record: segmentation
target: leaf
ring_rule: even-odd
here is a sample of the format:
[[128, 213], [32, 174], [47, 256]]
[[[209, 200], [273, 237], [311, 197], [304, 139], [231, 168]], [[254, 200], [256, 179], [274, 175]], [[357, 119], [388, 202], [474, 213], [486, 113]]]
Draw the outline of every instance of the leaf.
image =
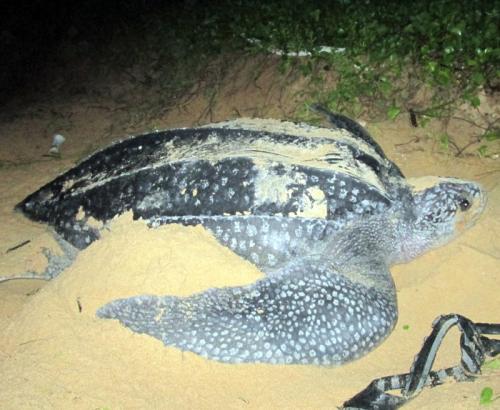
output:
[[427, 64], [427, 69], [430, 70], [428, 71], [432, 73], [436, 70], [437, 66], [437, 63], [433, 61], [429, 61]]
[[311, 16], [315, 22], [318, 22], [320, 18], [321, 12], [321, 10], [319, 9], [315, 9], [315, 10], [311, 12]]
[[474, 84], [480, 85], [484, 83], [485, 82], [485, 78], [483, 74], [479, 72], [476, 72], [472, 74], [471, 81]]
[[450, 83], [452, 75], [450, 70], [447, 68], [439, 68], [434, 71], [436, 81], [440, 84], [443, 85], [447, 85]]
[[441, 145], [444, 149], [448, 149], [449, 147], [449, 135], [445, 133], [439, 136], [439, 141]]
[[493, 131], [487, 132], [483, 135], [482, 139], [483, 138], [487, 141], [494, 141], [500, 139], [500, 130], [495, 130]]
[[487, 152], [488, 147], [485, 145], [483, 145], [478, 148], [478, 152], [481, 157], [485, 157]]
[[480, 396], [480, 404], [483, 405], [491, 404], [493, 401], [492, 396], [493, 398], [493, 391], [491, 387], [486, 387], [482, 389]]
[[470, 103], [472, 106], [472, 107], [476, 108], [480, 106], [480, 100], [478, 96], [475, 96], [470, 98]]
[[430, 122], [431, 121], [431, 117], [425, 114], [420, 116], [420, 126], [423, 128], [427, 126]]
[[495, 358], [497, 359], [494, 359], [485, 363], [482, 367], [484, 368], [491, 369], [500, 369], [500, 358]]
[[402, 326], [403, 330], [409, 330], [410, 329], [410, 325], [406, 324]]
[[393, 106], [391, 107], [390, 107], [387, 113], [389, 119], [394, 120], [400, 113], [400, 108]]

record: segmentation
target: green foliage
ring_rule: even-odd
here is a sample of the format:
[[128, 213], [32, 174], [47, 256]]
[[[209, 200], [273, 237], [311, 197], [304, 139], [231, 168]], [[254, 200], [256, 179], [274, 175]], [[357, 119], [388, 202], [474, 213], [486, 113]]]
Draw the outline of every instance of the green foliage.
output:
[[390, 107], [387, 113], [388, 118], [392, 120], [394, 120], [400, 113], [400, 108], [393, 106], [391, 107]]
[[484, 134], [482, 138], [486, 140], [487, 141], [492, 141], [499, 140], [500, 138], [500, 130], [496, 129], [496, 130], [489, 131]]
[[[496, 401], [500, 399], [500, 396], [494, 397], [494, 392], [491, 387], [487, 386], [488, 387], [483, 388], [480, 394], [480, 405], [489, 405]], [[500, 358], [495, 358], [483, 364], [482, 369], [484, 370], [488, 369], [492, 370], [496, 370], [500, 369]]]
[[482, 389], [480, 396], [480, 404], [483, 405], [489, 405], [493, 403], [493, 401], [497, 400], [499, 398], [493, 398], [493, 389], [490, 387], [486, 387]]
[[[384, 2], [345, 0], [322, 1], [310, 0], [251, 2], [244, 0], [223, 0], [215, 6], [197, 7], [199, 13], [206, 13], [202, 24], [193, 30], [197, 36], [203, 33], [204, 40], [219, 47], [228, 45], [253, 52], [281, 53], [280, 69], [284, 74], [294, 67], [303, 75], [311, 78], [309, 96], [311, 100], [320, 101], [333, 110], [359, 116], [369, 106], [372, 114], [383, 114], [392, 121], [402, 112], [412, 107], [412, 99], [423, 86], [431, 91], [432, 98], [427, 107], [418, 107], [419, 125], [424, 127], [430, 118], [450, 116], [456, 107], [466, 101], [473, 109], [481, 106], [478, 91], [482, 88], [494, 90], [498, 88], [500, 57], [500, 2], [485, 0], [425, 0], [411, 3], [389, 0]], [[490, 132], [479, 138], [479, 155], [486, 156], [489, 142], [499, 138], [497, 132]], [[438, 138], [442, 147], [448, 149], [451, 141], [449, 135], [443, 134]], [[325, 87], [325, 78], [331, 74], [334, 79], [333, 87]], [[333, 52], [324, 52], [319, 46], [331, 46]], [[308, 53], [309, 57], [296, 58], [298, 52]], [[323, 71], [316, 67], [326, 67]]]
[[[228, 1], [219, 2], [218, 9], [209, 8], [208, 12], [213, 16], [210, 21], [226, 34], [226, 38], [245, 42], [248, 49], [268, 52], [280, 50], [284, 53], [282, 69], [289, 67], [294, 52], [305, 51], [311, 53], [313, 60], [326, 63], [339, 76], [335, 88], [317, 95], [333, 109], [355, 113], [364, 101], [375, 102], [381, 112], [386, 112], [389, 118], [396, 118], [397, 109], [401, 110], [415, 79], [432, 87], [437, 103], [452, 99], [457, 102], [465, 101], [475, 108], [481, 103], [477, 95], [478, 87], [493, 86], [497, 78], [500, 59], [500, 37], [497, 32], [500, 21], [500, 2], [484, 0], [431, 0], [409, 3], [394, 0], [384, 2], [341, 0], [327, 2], [299, 0], [284, 2], [272, 0], [266, 2]], [[302, 59], [298, 66], [304, 75], [314, 75], [310, 59]], [[319, 48], [323, 45], [345, 48], [345, 52], [322, 53]]]
[[478, 148], [478, 152], [479, 156], [484, 157], [488, 156], [487, 155], [488, 147], [487, 145], [482, 145]]
[[477, 150], [479, 155], [482, 157], [484, 157], [488, 156], [488, 147], [487, 143], [499, 140], [500, 140], [500, 129], [496, 128], [496, 129], [489, 130], [487, 131], [482, 135], [478, 138], [478, 142], [486, 142], [486, 144], [481, 145]]
[[[500, 0], [425, 0], [409, 3], [396, 0], [381, 2], [370, 0], [291, 0], [287, 2], [272, 0], [264, 2], [241, 0], [221, 0], [217, 2], [197, 0], [173, 6], [166, 2], [160, 11], [138, 16], [133, 28], [125, 25], [122, 33], [118, 33], [113, 54], [107, 46], [102, 53], [142, 86], [160, 86], [159, 101], [151, 101], [151, 107], [163, 107], [198, 82], [214, 95], [218, 91], [217, 82], [233, 56], [241, 56], [241, 51], [253, 53], [281, 53], [280, 71], [287, 74], [292, 68], [311, 80], [305, 97], [323, 103], [333, 110], [357, 116], [365, 112], [369, 106], [372, 114], [381, 114], [392, 120], [411, 108], [418, 113], [418, 126], [424, 126], [431, 118], [451, 115], [454, 108], [464, 102], [475, 108], [480, 105], [478, 89], [496, 90], [499, 86], [500, 46]], [[432, 99], [427, 107], [415, 107], [408, 104], [421, 88], [431, 90]], [[488, 131], [480, 140], [479, 155], [486, 155], [488, 144], [499, 138], [498, 131]], [[149, 73], [139, 70], [138, 76], [133, 69], [135, 63], [150, 67]], [[440, 139], [442, 147], [450, 146], [449, 136], [443, 135]], [[308, 57], [296, 58], [296, 52], [308, 52]], [[320, 46], [334, 47], [332, 52], [321, 51]], [[224, 68], [218, 68], [212, 63], [219, 58]]]
[[450, 143], [450, 138], [448, 134], [444, 133], [443, 133], [439, 135], [439, 142], [442, 148], [447, 151], [449, 149]]
[[484, 369], [500, 369], [500, 358], [495, 358], [485, 363], [482, 367]]

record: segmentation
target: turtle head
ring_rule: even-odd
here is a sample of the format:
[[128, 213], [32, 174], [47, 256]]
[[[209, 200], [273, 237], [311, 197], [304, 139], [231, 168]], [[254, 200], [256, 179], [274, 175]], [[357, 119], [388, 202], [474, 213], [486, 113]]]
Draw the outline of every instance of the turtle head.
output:
[[403, 259], [408, 260], [428, 250], [448, 243], [462, 232], [475, 224], [484, 209], [486, 202], [486, 194], [482, 187], [477, 183], [450, 178], [427, 177], [423, 178], [408, 179], [409, 184], [413, 187], [414, 219], [408, 241], [405, 237], [402, 242], [406, 242]]

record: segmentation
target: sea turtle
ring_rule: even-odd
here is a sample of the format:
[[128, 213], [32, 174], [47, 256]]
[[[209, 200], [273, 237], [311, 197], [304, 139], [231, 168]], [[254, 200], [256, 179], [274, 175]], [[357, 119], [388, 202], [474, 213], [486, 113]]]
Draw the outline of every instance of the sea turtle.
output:
[[254, 362], [338, 365], [364, 355], [384, 340], [394, 327], [397, 317], [396, 293], [389, 266], [408, 261], [428, 250], [448, 242], [476, 221], [485, 204], [485, 193], [477, 183], [448, 178], [406, 179], [362, 126], [346, 117], [325, 112], [335, 129], [271, 120], [240, 119], [196, 128], [174, 129], [137, 136], [115, 144], [96, 153], [26, 198], [16, 207], [32, 219], [50, 224], [60, 236], [77, 248], [83, 249], [98, 238], [103, 223], [128, 210], [154, 227], [165, 224], [203, 225], [222, 244], [253, 263], [265, 273], [265, 277], [248, 286], [211, 289], [188, 297], [148, 295], [113, 301], [97, 310], [97, 317], [117, 319], [134, 331], [151, 335], [172, 346], [223, 362]]

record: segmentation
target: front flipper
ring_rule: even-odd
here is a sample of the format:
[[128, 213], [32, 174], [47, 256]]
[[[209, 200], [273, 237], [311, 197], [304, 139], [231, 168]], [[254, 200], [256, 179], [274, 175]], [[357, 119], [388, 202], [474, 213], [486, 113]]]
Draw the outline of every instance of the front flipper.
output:
[[362, 285], [332, 271], [331, 267], [317, 261], [304, 261], [271, 275], [249, 286], [213, 289], [187, 297], [164, 296], [141, 296], [113, 301], [97, 310], [97, 317], [116, 319], [135, 332], [145, 333], [161, 340], [167, 345], [194, 352], [210, 359], [231, 363], [254, 362], [333, 365], [346, 362], [361, 356], [370, 351], [387, 336], [395, 324], [397, 314], [396, 301], [382, 291]]

